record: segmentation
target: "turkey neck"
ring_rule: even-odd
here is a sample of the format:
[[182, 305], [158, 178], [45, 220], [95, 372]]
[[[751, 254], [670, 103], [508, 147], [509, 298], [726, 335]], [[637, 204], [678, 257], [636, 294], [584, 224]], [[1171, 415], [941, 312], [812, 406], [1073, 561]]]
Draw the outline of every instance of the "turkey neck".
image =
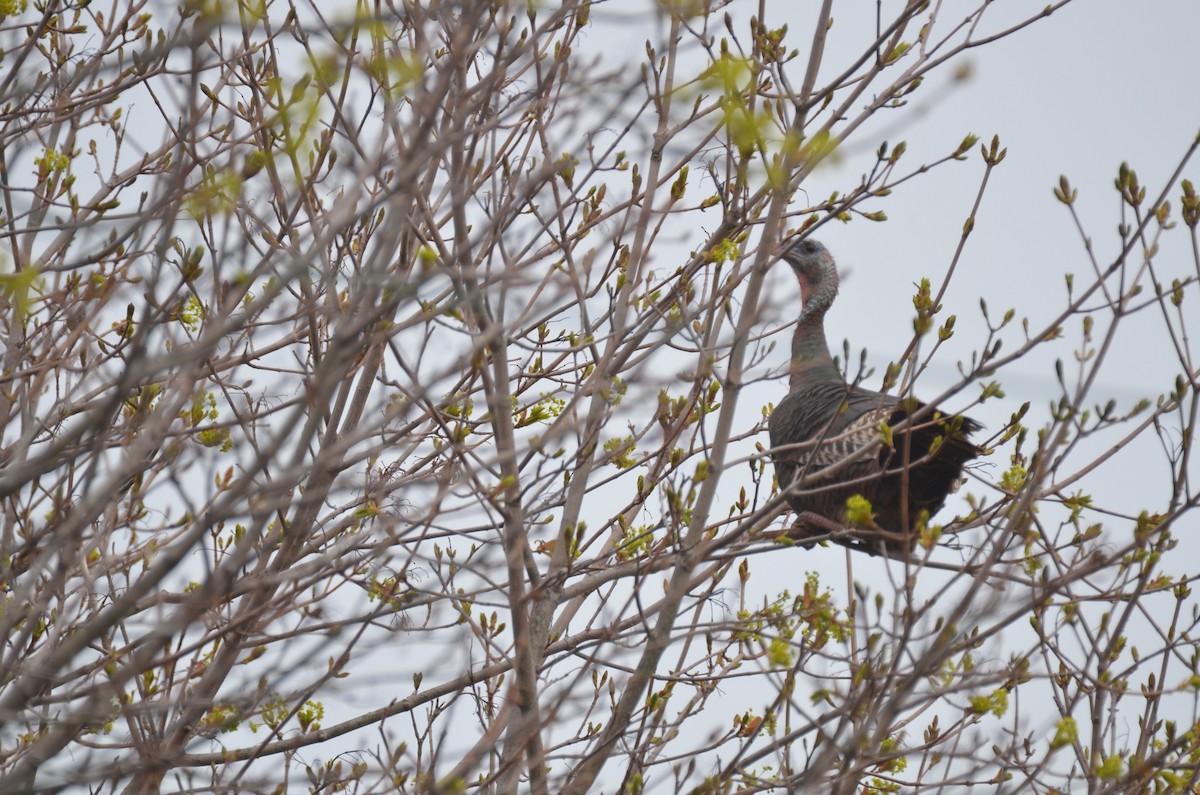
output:
[[816, 287], [806, 299], [795, 329], [792, 344], [789, 374], [789, 391], [795, 391], [803, 386], [823, 382], [843, 383], [843, 379], [830, 354], [824, 330], [824, 318], [836, 295], [836, 286], [827, 283]]

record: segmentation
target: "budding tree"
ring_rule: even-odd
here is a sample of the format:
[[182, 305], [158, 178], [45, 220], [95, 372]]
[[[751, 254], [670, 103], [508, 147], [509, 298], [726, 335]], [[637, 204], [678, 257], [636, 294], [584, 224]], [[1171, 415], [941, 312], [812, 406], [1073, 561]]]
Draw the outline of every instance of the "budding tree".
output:
[[[1197, 501], [1194, 453], [1200, 374], [1188, 333], [1200, 277], [1199, 200], [1185, 176], [1194, 146], [1164, 184], [1144, 185], [1130, 166], [1119, 169], [1120, 227], [1076, 214], [1076, 191], [1065, 177], [1055, 192], [1082, 237], [1078, 262], [1054, 275], [1059, 311], [1035, 323], [1018, 308], [945, 304], [950, 279], [970, 281], [970, 237], [1004, 145], [962, 132], [940, 157], [909, 163], [904, 143], [873, 140], [869, 122], [938, 96], [963, 52], [1020, 33], [1063, 2], [1009, 25], [992, 25], [989, 1], [970, 9], [916, 1], [882, 4], [853, 55], [826, 46], [837, 25], [829, 0], [789, 26], [754, 4], [426, 2], [324, 3], [21, 0], [2, 4], [0, 371], [0, 791], [412, 792], [881, 791], [990, 782], [1012, 791], [1189, 791], [1197, 785], [1193, 574], [1172, 550]], [[848, 345], [840, 360], [848, 379], [989, 418], [981, 463], [903, 561], [786, 540], [790, 519], [766, 451], [765, 418], [782, 394], [796, 285], [771, 270], [782, 240], [847, 228], [866, 235], [908, 185], [932, 169], [970, 169], [980, 187], [946, 228], [962, 240], [951, 261], [915, 263], [914, 330], [877, 373]], [[1173, 374], [1129, 406], [1097, 392], [1099, 375], [1123, 367], [1111, 348], [1131, 332], [1172, 355]], [[1004, 384], [1013, 364], [1038, 361], [1058, 383], [1053, 403], [1027, 401]], [[1154, 471], [1154, 493], [1095, 491], [1096, 479], [1136, 467]], [[924, 374], [932, 361], [958, 367], [958, 377], [935, 386]], [[864, 173], [837, 167], [846, 151], [874, 152]]]

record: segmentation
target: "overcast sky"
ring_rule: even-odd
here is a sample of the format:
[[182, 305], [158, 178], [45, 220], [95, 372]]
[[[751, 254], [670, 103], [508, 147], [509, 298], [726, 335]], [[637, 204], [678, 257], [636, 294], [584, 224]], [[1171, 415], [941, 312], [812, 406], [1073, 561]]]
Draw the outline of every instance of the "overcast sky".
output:
[[[996, 308], [1013, 306], [1036, 319], [1062, 309], [1063, 273], [1087, 271], [1080, 239], [1066, 209], [1051, 192], [1063, 174], [1080, 190], [1079, 209], [1102, 259], [1110, 260], [1120, 248], [1116, 231], [1119, 203], [1112, 184], [1121, 161], [1129, 161], [1154, 196], [1200, 129], [1200, 104], [1194, 84], [1196, 37], [1200, 30], [1200, 3], [1183, 0], [1135, 4], [1090, 0], [1074, 3], [1011, 37], [964, 55], [973, 76], [960, 87], [942, 93], [935, 102], [915, 101], [925, 112], [907, 116], [912, 125], [888, 137], [906, 139], [913, 161], [938, 155], [971, 131], [986, 140], [997, 133], [1009, 156], [994, 173], [950, 299], [950, 309], [969, 322], [981, 294]], [[951, 257], [984, 167], [977, 156], [969, 162], [940, 169], [913, 181], [881, 204], [891, 221], [873, 226], [859, 223], [825, 232], [826, 242], [849, 273], [838, 312], [831, 316], [831, 339], [846, 336], [885, 360], [895, 344], [896, 327], [906, 325], [912, 307], [894, 299], [894, 290], [906, 295], [918, 276], [940, 277]], [[862, 171], [867, 161], [859, 157], [816, 176], [813, 195], [825, 179], [835, 183]], [[1136, 357], [1135, 371], [1150, 374], [1144, 351], [1129, 338], [1114, 351], [1117, 358]], [[1026, 13], [1041, 3], [999, 3], [994, 6], [998, 23], [1014, 8]], [[1105, 380], [1104, 386], [1133, 398], [1141, 384]], [[1186, 257], [1182, 235], [1169, 236], [1164, 254]], [[1051, 387], [1050, 372], [1029, 373]], [[1200, 168], [1194, 163], [1187, 171], [1196, 181]], [[878, 322], [855, 322], [858, 312]], [[862, 35], [833, 39], [835, 46]], [[874, 24], [871, 13], [863, 23], [870, 32]], [[1168, 353], [1161, 365], [1170, 368], [1174, 360]], [[1182, 258], [1178, 268], [1186, 273], [1190, 262]]]
[[[902, 171], [947, 154], [970, 132], [987, 141], [997, 134], [1009, 154], [992, 175], [974, 229], [945, 302], [945, 313], [958, 315], [958, 332], [922, 380], [921, 394], [939, 391], [956, 381], [956, 362], [978, 349], [984, 328], [978, 300], [985, 296], [994, 317], [1013, 307], [1037, 329], [1065, 307], [1065, 273], [1088, 274], [1090, 266], [1070, 213], [1052, 194], [1062, 174], [1079, 190], [1078, 211], [1102, 264], [1111, 262], [1122, 246], [1117, 234], [1120, 204], [1112, 183], [1123, 160], [1135, 168], [1150, 197], [1155, 197], [1200, 129], [1200, 104], [1193, 81], [1200, 3], [1178, 0], [1132, 4], [1111, 0], [1079, 0], [1007, 38], [967, 52], [956, 64], [937, 72], [904, 110], [878, 114], [879, 123], [861, 130], [838, 159], [816, 172], [803, 186], [813, 201], [853, 185], [873, 165], [875, 148], [883, 141], [908, 143]], [[856, 352], [863, 348], [878, 371], [904, 350], [911, 328], [913, 283], [926, 276], [938, 284], [951, 260], [985, 168], [976, 147], [967, 161], [942, 166], [909, 182], [870, 208], [886, 211], [889, 221], [826, 225], [818, 235], [839, 261], [843, 275], [840, 298], [827, 318], [828, 336], [836, 354], [845, 338]], [[1147, 313], [1132, 320], [1134, 330], [1119, 335], [1093, 394], [1097, 402], [1114, 397], [1123, 408], [1168, 390], [1180, 368], [1159, 319]], [[1058, 393], [1053, 358], [1071, 359], [1079, 324], [1064, 339], [999, 374], [1009, 399], [977, 408], [978, 418], [995, 430], [1021, 402], [1032, 400], [1036, 417]], [[665, 26], [637, 2], [599, 5], [591, 40], [609, 64], [622, 51], [634, 62], [645, 58], [644, 41], [665, 35]], [[875, 3], [834, 3], [834, 22], [818, 84], [845, 69], [875, 35]], [[765, 2], [767, 27], [789, 24], [788, 42], [802, 51], [790, 72], [799, 75], [819, 3]], [[1157, 266], [1166, 276], [1195, 274], [1185, 234], [1167, 235]], [[1003, 29], [1044, 7], [1045, 3], [1003, 2], [990, 7], [979, 35]], [[798, 297], [791, 273], [776, 268], [769, 296]], [[727, 9], [742, 33], [761, 4], [733, 2]], [[673, 251], [665, 244], [654, 252], [656, 263], [682, 258], [694, 240]], [[759, 403], [778, 400], [786, 387], [765, 385]], [[955, 3], [944, 3], [940, 24], [953, 23]], [[1184, 173], [1200, 183], [1200, 164], [1192, 163]], [[966, 66], [970, 78], [955, 82], [953, 72]], [[692, 47], [691, 54], [701, 64], [704, 53]], [[1178, 216], [1178, 189], [1171, 202]], [[787, 353], [776, 350], [781, 367]]]
[[[956, 381], [955, 361], [977, 349], [981, 339], [980, 297], [986, 297], [995, 317], [1012, 306], [1036, 328], [1061, 311], [1067, 301], [1063, 274], [1091, 272], [1082, 242], [1068, 211], [1052, 194], [1062, 174], [1079, 190], [1078, 210], [1101, 264], [1111, 263], [1119, 251], [1120, 202], [1112, 183], [1123, 160], [1135, 168], [1152, 201], [1200, 130], [1200, 101], [1195, 86], [1197, 36], [1200, 32], [1200, 2], [1180, 0], [1131, 4], [1117, 0], [1082, 0], [1004, 40], [962, 55], [970, 79], [954, 84], [951, 68], [939, 72], [906, 110], [883, 118], [879, 133], [860, 135], [842, 158], [816, 172], [804, 186], [814, 200], [854, 185], [872, 163], [880, 141], [908, 142], [907, 167], [947, 154], [969, 132], [986, 141], [997, 134], [1009, 154], [993, 174], [974, 229], [945, 304], [959, 319], [957, 337], [922, 380], [919, 395], [939, 391]], [[871, 208], [887, 212], [887, 223], [828, 224], [818, 235], [842, 265], [842, 294], [825, 322], [834, 352], [847, 337], [854, 351], [864, 347], [878, 372], [868, 386], [877, 387], [884, 364], [902, 353], [911, 332], [913, 282], [925, 276], [937, 283], [949, 265], [985, 168], [976, 148], [966, 162], [947, 165], [912, 181]], [[1159, 316], [1147, 311], [1119, 336], [1092, 396], [1095, 404], [1112, 397], [1126, 410], [1143, 396], [1153, 400], [1169, 388], [1180, 369]], [[1070, 361], [1079, 337], [1077, 321], [1065, 340], [999, 374], [1008, 396], [971, 411], [994, 432], [1022, 402], [1032, 401], [1031, 424], [1041, 425], [1057, 392], [1054, 357]], [[1135, 513], [1167, 494], [1166, 466], [1157, 439], [1148, 433], [1111, 464], [1092, 474], [1085, 485], [1102, 491], [1102, 503]], [[759, 596], [797, 585], [797, 571], [817, 568], [835, 588], [846, 553], [835, 549], [773, 553], [752, 559]], [[838, 2], [822, 78], [840, 73], [874, 35], [874, 2]], [[612, 3], [597, 11], [597, 45], [644, 59], [644, 40], [656, 34], [630, 23], [652, 18], [621, 15], [630, 7]], [[789, 22], [789, 42], [804, 52], [819, 3], [767, 2], [768, 27]], [[1166, 277], [1196, 275], [1186, 234], [1168, 234], [1156, 265]], [[984, 29], [996, 31], [1042, 7], [1046, 3], [994, 3]], [[752, 424], [764, 402], [779, 400], [787, 390], [783, 379], [748, 389], [743, 415]], [[855, 576], [883, 587], [884, 564], [855, 555]], [[768, 295], [798, 296], [791, 273], [776, 268]], [[1181, 571], [1191, 568], [1197, 527], [1180, 526], [1187, 554], [1174, 558]], [[760, 3], [746, 2], [728, 8], [741, 31]], [[1078, 451], [1088, 455], [1116, 440], [1108, 436]], [[756, 697], [730, 682], [732, 702]], [[1174, 704], [1186, 720], [1194, 706], [1183, 697]], [[1191, 163], [1183, 174], [1200, 183], [1200, 163]], [[655, 251], [663, 260], [687, 255], [683, 252]], [[1113, 532], [1129, 532], [1120, 522], [1105, 520]], [[1178, 189], [1171, 200], [1178, 219]], [[776, 357], [781, 367], [787, 354], [781, 348]], [[1002, 454], [993, 466], [1007, 465]]]

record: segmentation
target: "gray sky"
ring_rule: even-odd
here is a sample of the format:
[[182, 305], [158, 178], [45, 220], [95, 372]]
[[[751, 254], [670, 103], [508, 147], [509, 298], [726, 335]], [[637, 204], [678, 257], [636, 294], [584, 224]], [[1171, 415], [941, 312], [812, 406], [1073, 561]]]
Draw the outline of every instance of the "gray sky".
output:
[[[945, 314], [958, 314], [957, 334], [919, 383], [918, 395], [934, 394], [956, 381], [955, 362], [978, 348], [984, 334], [978, 299], [986, 296], [993, 319], [1016, 307], [1018, 319], [1005, 334], [1006, 350], [1021, 341], [1019, 319], [1026, 315], [1037, 330], [1066, 305], [1065, 273], [1074, 272], [1085, 282], [1091, 268], [1070, 212], [1052, 194], [1062, 174], [1079, 190], [1077, 209], [1103, 268], [1120, 252], [1120, 202], [1112, 183], [1123, 160], [1137, 171], [1150, 205], [1200, 129], [1200, 106], [1193, 82], [1200, 4], [1184, 0], [1133, 4], [1111, 0], [1077, 2], [1005, 40], [968, 52], [959, 63], [971, 67], [969, 80], [953, 83], [953, 67], [939, 71], [906, 110], [879, 115], [880, 126], [862, 130], [840, 159], [816, 172], [804, 186], [814, 201], [851, 186], [871, 167], [879, 142], [908, 142], [900, 173], [948, 153], [970, 132], [986, 142], [998, 134], [1008, 156], [993, 172], [974, 230], [945, 301]], [[913, 283], [925, 276], [938, 284], [951, 260], [985, 168], [976, 146], [966, 161], [939, 167], [864, 209], [886, 211], [887, 223], [828, 224], [819, 235], [843, 269], [842, 291], [825, 324], [835, 354], [847, 337], [855, 354], [864, 347], [878, 372], [866, 386], [877, 388], [884, 364], [901, 354], [911, 333]], [[1180, 369], [1159, 314], [1145, 311], [1118, 336], [1089, 403], [1115, 398], [1122, 409], [1167, 391]], [[1069, 378], [1081, 320], [1073, 318], [1063, 339], [997, 375], [1008, 395], [971, 411], [994, 432], [1022, 402], [1032, 401], [1028, 424], [1041, 425], [1057, 392], [1053, 358], [1065, 359]], [[1167, 487], [1162, 449], [1148, 433], [1083, 482], [1104, 504], [1134, 513], [1164, 499]], [[758, 599], [798, 586], [798, 572], [815, 568], [836, 589], [845, 569], [846, 552], [836, 549], [807, 551], [783, 550], [751, 559]], [[821, 79], [842, 72], [875, 30], [874, 3], [834, 3], [835, 21]], [[766, 2], [768, 28], [789, 22], [789, 42], [804, 54], [818, 3]], [[1168, 234], [1156, 266], [1163, 277], [1195, 275], [1186, 233]], [[983, 29], [996, 31], [1042, 7], [1044, 3], [995, 3]], [[752, 425], [762, 404], [783, 398], [787, 387], [782, 379], [749, 389], [742, 415]], [[887, 591], [885, 564], [854, 555], [855, 578]], [[791, 274], [779, 268], [771, 276], [771, 295], [779, 307], [799, 298]], [[604, 43], [629, 49], [631, 59], [643, 58], [643, 34], [630, 36], [628, 25], [607, 28], [616, 33]], [[728, 690], [733, 711], [771, 696], [730, 682]], [[1082, 462], [1117, 441], [1121, 434], [1107, 434], [1077, 451]], [[759, 3], [734, 4], [728, 9], [742, 32]], [[1185, 720], [1194, 706], [1183, 696], [1173, 706]], [[1183, 174], [1200, 183], [1200, 163], [1191, 163]], [[784, 366], [786, 341], [781, 335], [774, 362]], [[1105, 519], [1106, 527], [1124, 535], [1129, 524]], [[995, 478], [1007, 462], [999, 452], [989, 476]], [[1015, 652], [1030, 639], [1013, 635], [1007, 649]], [[1186, 571], [1191, 554], [1175, 558], [1176, 571]], [[1196, 534], [1196, 527], [1179, 527], [1174, 535]], [[1178, 219], [1178, 190], [1173, 190], [1172, 206]], [[609, 5], [597, 18], [624, 7]], [[951, 408], [976, 392], [969, 388]]]
[[[1012, 37], [969, 53], [972, 79], [935, 104], [903, 134], [915, 163], [922, 153], [935, 154], [970, 130], [985, 140], [998, 133], [1009, 154], [995, 171], [946, 304], [960, 319], [955, 355], [969, 355], [979, 324], [978, 297], [986, 296], [994, 317], [1012, 306], [1034, 326], [1062, 309], [1065, 294], [1064, 273], [1075, 272], [1083, 279], [1090, 267], [1069, 211], [1051, 193], [1062, 174], [1079, 190], [1078, 211], [1102, 264], [1110, 263], [1120, 249], [1118, 197], [1112, 185], [1121, 162], [1127, 161], [1137, 172], [1150, 197], [1157, 195], [1200, 128], [1200, 103], [1189, 75], [1194, 69], [1195, 36], [1200, 29], [1200, 4], [1180, 0], [1153, 3], [1077, 2]], [[891, 219], [883, 224], [855, 223], [823, 235], [840, 262], [852, 270], [829, 322], [830, 340], [848, 337], [879, 365], [896, 355], [896, 335], [906, 332], [912, 309], [906, 297], [919, 276], [940, 277], [951, 258], [984, 167], [977, 158], [924, 175], [881, 203]], [[1124, 408], [1144, 396], [1153, 398], [1168, 389], [1179, 369], [1158, 315], [1149, 312], [1132, 320], [1136, 329], [1119, 334], [1093, 396], [1097, 403], [1112, 397]], [[1057, 393], [1051, 355], [1070, 361], [1079, 326], [1076, 318], [1063, 341], [1000, 374], [1009, 400], [986, 407], [979, 417], [994, 428], [1025, 399], [1041, 412]], [[1135, 486], [1129, 475], [1162, 473], [1125, 466], [1097, 472], [1097, 484], [1111, 489], [1110, 498], [1124, 487], [1130, 499], [1114, 499], [1134, 510], [1147, 491], [1161, 489], [1161, 480]], [[1157, 265], [1169, 277], [1194, 273], [1186, 234], [1167, 234]], [[945, 357], [929, 378], [953, 378], [953, 358]], [[1184, 174], [1200, 182], [1200, 164], [1191, 163]], [[1037, 4], [1017, 3], [1022, 12]], [[1178, 215], [1178, 190], [1171, 201]], [[828, 178], [846, 176], [834, 168]]]

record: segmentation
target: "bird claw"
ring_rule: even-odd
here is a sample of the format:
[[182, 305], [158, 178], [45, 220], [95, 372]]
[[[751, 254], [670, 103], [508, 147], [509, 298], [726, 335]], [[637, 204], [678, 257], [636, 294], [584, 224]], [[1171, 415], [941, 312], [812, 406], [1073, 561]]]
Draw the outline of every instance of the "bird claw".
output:
[[792, 526], [785, 534], [789, 538], [804, 548], [812, 548], [828, 538], [840, 542], [839, 537], [845, 535], [847, 529], [838, 523], [818, 514], [807, 512], [797, 516]]
[[785, 534], [804, 548], [811, 548], [827, 539], [845, 547], [872, 555], [899, 559], [904, 557], [911, 547], [908, 538], [881, 528], [852, 528], [815, 513], [806, 511], [798, 515], [792, 527]]

